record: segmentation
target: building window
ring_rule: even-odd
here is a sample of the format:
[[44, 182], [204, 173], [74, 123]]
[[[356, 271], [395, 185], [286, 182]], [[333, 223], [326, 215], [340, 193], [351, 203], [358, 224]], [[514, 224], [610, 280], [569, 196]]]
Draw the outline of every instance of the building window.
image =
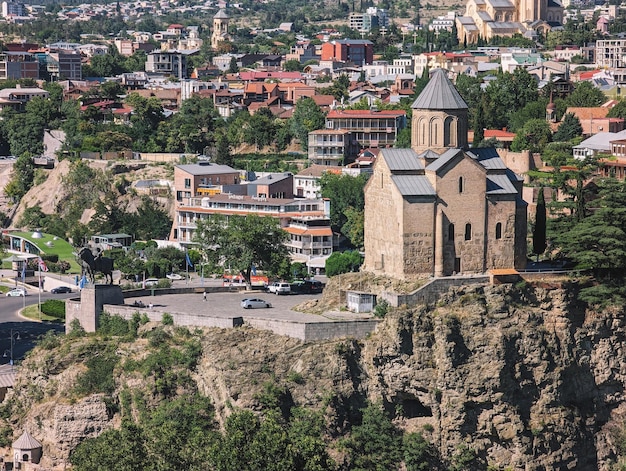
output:
[[502, 225], [499, 221], [496, 225], [495, 232], [495, 238], [497, 239], [501, 239], [502, 237]]
[[462, 176], [460, 176], [458, 182], [458, 189], [459, 193], [463, 193], [464, 187], [464, 180]]
[[191, 188], [191, 179], [185, 178], [184, 181], [184, 187], [187, 188]]
[[471, 224], [469, 223], [467, 223], [465, 227], [465, 239], [466, 241], [471, 240], [471, 235], [472, 237], [471, 230]]
[[450, 223], [448, 227], [448, 240], [452, 242], [454, 241], [454, 224]]

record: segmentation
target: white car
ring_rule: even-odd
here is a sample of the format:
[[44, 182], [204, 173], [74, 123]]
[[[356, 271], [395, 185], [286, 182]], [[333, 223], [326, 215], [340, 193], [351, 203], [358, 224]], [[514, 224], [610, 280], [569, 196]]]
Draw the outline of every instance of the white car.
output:
[[274, 282], [268, 287], [268, 291], [271, 293], [278, 295], [283, 294], [290, 294], [291, 292], [291, 286], [289, 283], [283, 282]]
[[22, 288], [14, 288], [6, 293], [6, 297], [26, 296], [27, 294], [26, 290]]
[[155, 287], [158, 285], [159, 281], [159, 279], [155, 278], [149, 278], [144, 280], [144, 286], [147, 287]]
[[257, 298], [251, 298], [247, 299], [243, 299], [241, 302], [241, 307], [245, 309], [258, 308], [271, 308], [271, 304], [261, 299]]
[[171, 280], [182, 280], [183, 278], [180, 274], [174, 273], [170, 273], [166, 275], [166, 279], [167, 278]]

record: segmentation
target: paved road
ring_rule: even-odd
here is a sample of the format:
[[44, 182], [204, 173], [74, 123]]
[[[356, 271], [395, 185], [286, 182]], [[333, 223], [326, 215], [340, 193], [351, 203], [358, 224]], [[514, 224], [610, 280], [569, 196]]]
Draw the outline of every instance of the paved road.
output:
[[[27, 287], [28, 293], [27, 297], [9, 297], [0, 294], [0, 365], [10, 363], [12, 350], [14, 360], [18, 361], [23, 358], [26, 353], [33, 348], [37, 339], [48, 331], [53, 330], [59, 332], [64, 332], [64, 325], [45, 322], [32, 321], [19, 316], [19, 312], [22, 308], [39, 302], [39, 293], [35, 288]], [[56, 295], [46, 292], [41, 292], [41, 302], [50, 299], [64, 299], [77, 294], [64, 294]], [[10, 287], [15, 287], [14, 282], [4, 281], [0, 284]], [[6, 275], [12, 273], [2, 269], [3, 280], [7, 280]], [[13, 333], [13, 342], [11, 342], [11, 333]]]

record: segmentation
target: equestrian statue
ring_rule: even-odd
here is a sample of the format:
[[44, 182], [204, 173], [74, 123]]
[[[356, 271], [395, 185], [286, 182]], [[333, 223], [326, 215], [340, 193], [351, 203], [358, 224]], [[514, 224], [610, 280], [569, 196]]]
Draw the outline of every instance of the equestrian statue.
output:
[[81, 276], [87, 275], [93, 284], [95, 281], [95, 273], [99, 272], [103, 274], [105, 278], [105, 283], [108, 279], [108, 284], [113, 284], [113, 279], [112, 275], [113, 269], [113, 259], [103, 256], [101, 251], [99, 248], [96, 257], [89, 247], [83, 247], [78, 251], [78, 256], [82, 269]]

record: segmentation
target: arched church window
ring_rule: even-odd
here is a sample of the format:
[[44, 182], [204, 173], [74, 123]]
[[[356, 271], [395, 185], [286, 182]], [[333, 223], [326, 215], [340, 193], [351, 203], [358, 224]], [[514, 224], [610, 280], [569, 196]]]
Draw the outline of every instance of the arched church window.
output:
[[495, 238], [497, 239], [501, 239], [502, 235], [502, 225], [499, 221], [496, 225], [495, 230]]
[[466, 241], [471, 240], [472, 235], [471, 228], [471, 224], [469, 223], [467, 223], [465, 227], [465, 239]]
[[448, 226], [448, 240], [452, 242], [454, 241], [454, 224], [450, 223]]

